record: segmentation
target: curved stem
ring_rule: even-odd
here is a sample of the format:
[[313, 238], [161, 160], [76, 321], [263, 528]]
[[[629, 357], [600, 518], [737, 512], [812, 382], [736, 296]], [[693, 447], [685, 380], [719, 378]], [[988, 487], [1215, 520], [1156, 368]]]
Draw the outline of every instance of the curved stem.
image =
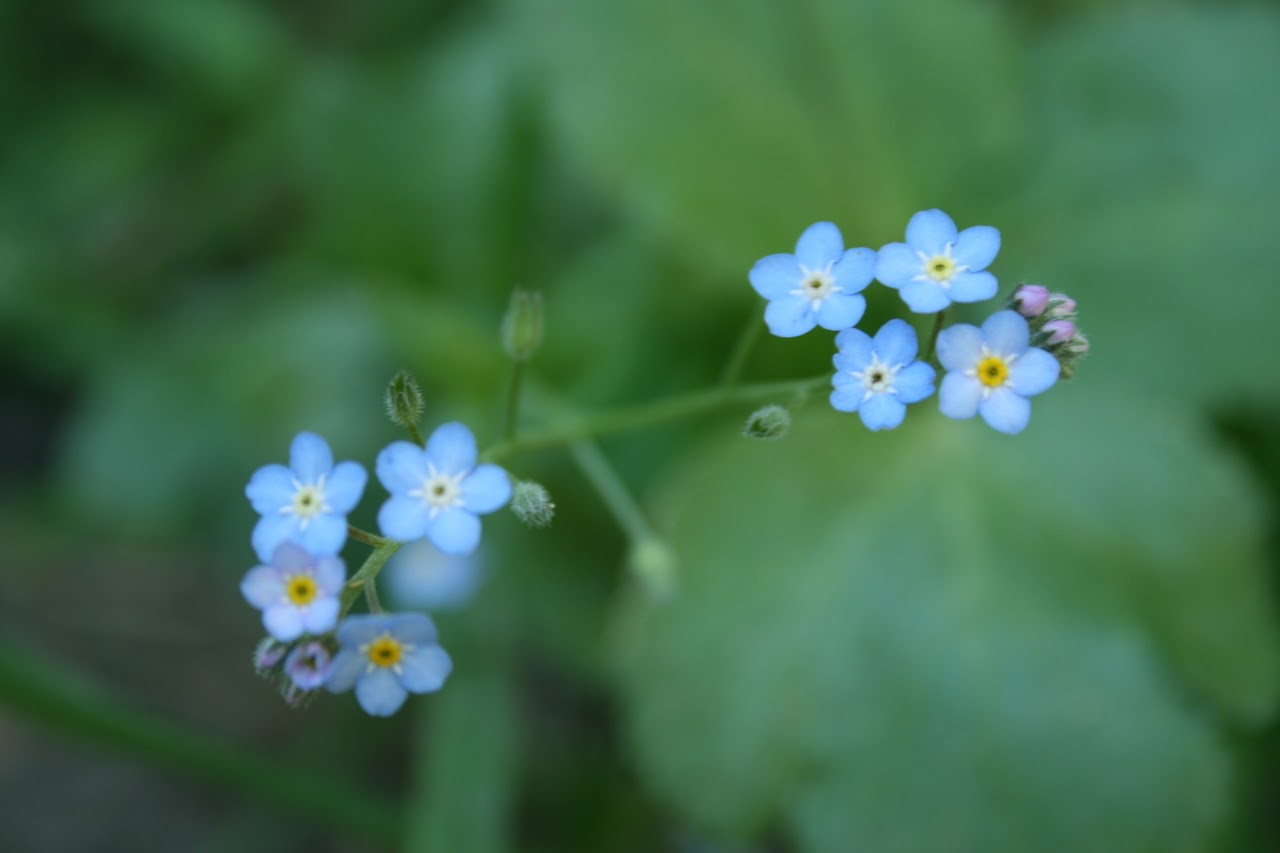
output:
[[512, 368], [508, 385], [504, 418], [503, 438], [509, 442], [514, 440], [516, 436], [520, 398], [520, 391], [524, 373], [524, 361], [516, 358], [512, 363]]
[[759, 337], [760, 331], [764, 325], [763, 320], [758, 316], [758, 312], [754, 307], [747, 323], [740, 332], [720, 380], [722, 386], [731, 387], [737, 384], [752, 350]]
[[569, 443], [569, 451], [581, 471], [598, 493], [629, 539], [636, 543], [652, 538], [653, 534], [646, 517], [624, 482], [597, 445], [590, 440], [579, 439]]
[[936, 314], [934, 325], [932, 329], [925, 354], [923, 360], [927, 362], [933, 358], [935, 352], [937, 340], [945, 320], [946, 310], [945, 308]]
[[348, 534], [354, 539], [375, 548], [381, 547], [393, 541], [368, 532], [349, 524], [348, 527]]
[[[362, 592], [367, 596], [377, 576], [391, 556], [403, 546], [401, 542], [384, 539], [366, 559], [364, 563], [344, 586], [340, 599], [340, 617], [345, 616]], [[372, 606], [377, 600], [375, 591], [369, 599]]]

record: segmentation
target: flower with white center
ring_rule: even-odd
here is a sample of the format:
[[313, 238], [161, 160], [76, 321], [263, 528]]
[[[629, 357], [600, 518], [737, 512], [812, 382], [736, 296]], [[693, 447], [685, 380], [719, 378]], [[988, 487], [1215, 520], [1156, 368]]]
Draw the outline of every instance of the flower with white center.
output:
[[307, 691], [314, 690], [324, 685], [328, 678], [332, 664], [328, 648], [320, 642], [310, 641], [298, 645], [289, 654], [284, 663], [284, 670], [294, 686]]
[[320, 556], [337, 554], [345, 542], [347, 534], [346, 516], [360, 500], [367, 480], [365, 469], [357, 463], [348, 461], [334, 465], [331, 451], [324, 439], [314, 433], [302, 432], [295, 437], [291, 446], [289, 467], [273, 464], [257, 469], [246, 487], [246, 495], [254, 509], [262, 516], [253, 530], [252, 542], [260, 560], [270, 561], [278, 546], [285, 541], [294, 541], [311, 553]]
[[379, 615], [349, 616], [339, 626], [336, 634], [340, 649], [332, 664], [326, 686], [329, 691], [337, 693], [355, 689], [357, 702], [371, 716], [390, 716], [400, 708], [409, 693], [429, 693], [440, 689], [451, 672], [452, 664], [448, 654], [438, 645], [435, 627], [429, 617], [421, 614]]
[[903, 422], [907, 405], [925, 399], [933, 393], [935, 372], [930, 365], [916, 360], [918, 341], [915, 330], [902, 319], [889, 320], [873, 337], [857, 329], [848, 329], [837, 335], [836, 342], [839, 352], [832, 358], [836, 369], [830, 401], [836, 410], [858, 413], [865, 426], [872, 430], [893, 429]]
[[844, 249], [842, 237], [837, 227], [829, 222], [819, 222], [805, 230], [796, 244], [795, 254], [776, 254], [764, 257], [755, 264], [748, 275], [754, 289], [769, 302], [765, 312], [766, 322], [772, 334], [783, 337], [794, 337], [805, 333], [817, 326], [834, 331], [850, 328], [862, 318], [866, 307], [865, 298], [859, 294], [872, 281], [876, 254], [868, 248]]
[[406, 441], [394, 442], [379, 453], [376, 464], [377, 476], [391, 496], [380, 509], [378, 520], [383, 535], [403, 542], [426, 537], [445, 554], [464, 555], [471, 553], [479, 543], [481, 527], [478, 515], [494, 512], [511, 499], [512, 489], [507, 473], [499, 466], [488, 464], [478, 465], [475, 438], [467, 427], [457, 422], [442, 425], [430, 437], [425, 448]]
[[339, 598], [346, 575], [345, 564], [336, 556], [315, 557], [293, 542], [285, 542], [278, 546], [269, 564], [255, 567], [246, 574], [241, 584], [242, 594], [249, 603], [262, 611], [263, 623], [270, 635], [280, 642], [287, 643], [305, 634], [320, 634], [330, 631], [336, 623], [339, 610]]
[[940, 410], [949, 418], [964, 419], [979, 414], [995, 430], [1016, 435], [1025, 428], [1029, 420], [1031, 404], [1028, 398], [1051, 388], [1060, 376], [1059, 360], [1045, 350], [1029, 347], [1030, 330], [1026, 319], [1011, 309], [993, 314], [980, 328], [966, 324], [958, 324], [941, 331], [937, 343], [939, 361], [948, 371], [941, 384], [939, 394]]
[[953, 302], [966, 303], [989, 299], [995, 295], [998, 287], [997, 279], [986, 270], [998, 253], [1001, 241], [999, 231], [991, 226], [974, 226], [958, 233], [954, 221], [940, 209], [917, 212], [911, 219], [906, 230], [906, 243], [890, 243], [880, 249], [876, 258], [875, 277], [887, 286], [897, 289], [911, 310], [918, 313], [933, 313], [944, 310]]

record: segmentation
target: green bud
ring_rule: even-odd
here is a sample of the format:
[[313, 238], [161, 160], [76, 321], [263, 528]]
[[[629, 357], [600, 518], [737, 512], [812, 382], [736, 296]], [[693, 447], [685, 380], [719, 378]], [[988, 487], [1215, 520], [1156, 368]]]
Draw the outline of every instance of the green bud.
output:
[[663, 541], [655, 537], [649, 537], [635, 543], [631, 550], [629, 559], [631, 570], [652, 599], [661, 600], [669, 599], [675, 593], [678, 570], [678, 562], [674, 551]]
[[543, 307], [540, 293], [516, 289], [513, 293], [502, 326], [503, 347], [514, 361], [527, 361], [534, 353], [540, 344], [543, 336]]
[[511, 503], [512, 512], [523, 522], [531, 528], [544, 528], [550, 525], [554, 516], [555, 506], [548, 492], [541, 484], [531, 481], [519, 481], [514, 485]]
[[744, 437], [766, 440], [775, 440], [784, 437], [789, 431], [792, 421], [790, 412], [785, 408], [776, 404], [771, 404], [758, 409], [749, 416], [743, 430]]
[[424, 408], [424, 398], [420, 387], [414, 377], [407, 370], [400, 370], [388, 384], [384, 397], [384, 402], [387, 414], [392, 422], [407, 429], [414, 429], [418, 424]]

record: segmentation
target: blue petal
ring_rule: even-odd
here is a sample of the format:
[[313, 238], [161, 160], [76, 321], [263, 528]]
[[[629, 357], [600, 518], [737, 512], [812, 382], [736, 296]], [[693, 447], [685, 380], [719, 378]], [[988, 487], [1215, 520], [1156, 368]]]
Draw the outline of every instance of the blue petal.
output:
[[327, 474], [333, 467], [332, 453], [326, 441], [315, 433], [303, 432], [297, 435], [292, 442], [290, 454], [290, 467], [298, 480], [304, 484], [314, 484], [322, 474]]
[[[862, 382], [854, 377], [849, 370], [837, 370], [832, 377], [831, 383], [833, 387], [838, 388], [855, 384], [862, 388]], [[841, 355], [837, 354], [835, 358], [840, 359]]]
[[403, 541], [410, 541], [421, 538], [426, 535], [429, 522], [429, 509], [423, 500], [399, 495], [394, 495], [381, 506], [378, 516], [379, 529], [385, 537]]
[[1025, 351], [1029, 343], [1029, 327], [1026, 319], [1013, 310], [1003, 310], [994, 314], [985, 321], [981, 327], [986, 346], [993, 352], [1003, 356], [1016, 356]]
[[936, 348], [939, 361], [944, 368], [955, 371], [964, 371], [976, 368], [981, 356], [983, 337], [981, 330], [969, 324], [956, 324], [941, 331], [937, 339]]
[[311, 518], [305, 528], [300, 527], [292, 538], [314, 556], [329, 556], [337, 554], [345, 543], [347, 535], [347, 526], [345, 517], [331, 514], [323, 514]]
[[840, 331], [854, 326], [864, 315], [866, 307], [866, 301], [863, 296], [856, 294], [835, 293], [826, 298], [817, 312], [817, 322], [822, 328], [834, 331]]
[[749, 272], [749, 281], [758, 294], [769, 300], [780, 298], [799, 286], [802, 276], [802, 272], [798, 261], [793, 254], [775, 254], [759, 259]]
[[954, 243], [957, 239], [957, 230], [953, 220], [941, 210], [933, 209], [916, 213], [909, 222], [906, 231], [906, 241], [912, 248], [931, 256], [944, 253], [947, 243]]
[[246, 573], [240, 586], [241, 592], [247, 602], [257, 609], [264, 609], [283, 600], [285, 596], [285, 587], [282, 573], [273, 566], [258, 566]]
[[356, 697], [359, 704], [369, 715], [377, 717], [388, 717], [398, 711], [406, 699], [408, 694], [394, 674], [388, 668], [376, 667], [373, 672], [369, 672], [358, 679], [355, 686]]
[[278, 545], [272, 555], [270, 565], [286, 573], [292, 573], [311, 569], [316, 561], [312, 555], [302, 546], [291, 540], [285, 540]]
[[483, 514], [495, 511], [507, 503], [511, 498], [512, 488], [509, 477], [503, 468], [495, 465], [485, 464], [478, 467], [461, 482], [461, 497], [464, 507], [470, 512]]
[[263, 563], [270, 563], [277, 547], [297, 534], [297, 516], [279, 514], [263, 515], [256, 524], [252, 533], [251, 540], [255, 552]]
[[835, 341], [839, 351], [832, 359], [837, 369], [861, 372], [870, 363], [874, 346], [872, 338], [863, 331], [856, 329], [846, 329], [837, 335]]
[[943, 310], [952, 303], [947, 291], [938, 283], [932, 280], [914, 281], [904, 284], [899, 291], [903, 299], [912, 311], [919, 313], [934, 313]]
[[303, 634], [303, 626], [301, 616], [297, 608], [289, 603], [278, 603], [263, 609], [263, 624], [268, 633], [277, 640], [283, 642], [289, 642], [298, 638]]
[[403, 657], [401, 661], [402, 670], [400, 678], [402, 685], [411, 693], [428, 693], [441, 689], [452, 669], [452, 663], [448, 654], [440, 646], [432, 645], [416, 649]]
[[337, 594], [346, 580], [346, 570], [344, 562], [336, 556], [324, 556], [316, 560], [313, 575], [322, 594]]
[[414, 613], [403, 613], [389, 617], [389, 631], [394, 637], [402, 642], [419, 646], [437, 643], [438, 638], [436, 629], [432, 620], [424, 614]]
[[961, 303], [969, 303], [987, 300], [995, 296], [998, 289], [997, 279], [990, 272], [962, 272], [953, 276], [950, 281], [950, 294], [953, 301]]
[[809, 299], [799, 295], [781, 297], [769, 303], [765, 310], [765, 320], [771, 332], [778, 337], [796, 337], [813, 329], [817, 321], [816, 314]]
[[427, 451], [415, 444], [405, 441], [396, 441], [386, 447], [378, 454], [375, 465], [375, 471], [379, 480], [387, 491], [393, 494], [400, 494], [422, 487], [430, 473], [427, 455]]
[[452, 507], [442, 511], [428, 525], [427, 536], [436, 547], [445, 554], [464, 555], [471, 553], [479, 543], [481, 530], [480, 522], [477, 516], [463, 509]]
[[942, 414], [952, 419], [964, 419], [973, 417], [977, 412], [982, 389], [981, 383], [977, 379], [958, 372], [950, 372], [944, 377], [939, 390], [939, 407]]
[[967, 265], [971, 271], [982, 271], [992, 263], [999, 251], [1001, 243], [1000, 231], [990, 226], [974, 226], [961, 231], [957, 237], [952, 257], [958, 265]]
[[894, 429], [901, 424], [905, 416], [906, 406], [893, 395], [887, 393], [875, 394], [860, 407], [859, 414], [865, 426], [872, 430]]
[[936, 375], [933, 367], [923, 362], [914, 362], [901, 370], [895, 377], [894, 386], [898, 399], [905, 404], [915, 403], [927, 398], [934, 392], [934, 380]]
[[345, 649], [355, 649], [368, 643], [383, 634], [389, 632], [392, 624], [391, 617], [377, 614], [360, 614], [346, 617], [338, 627], [336, 634], [339, 644]]
[[797, 242], [795, 255], [799, 262], [810, 269], [820, 268], [840, 260], [844, 250], [843, 239], [837, 227], [831, 222], [819, 222], [807, 228]]
[[428, 440], [426, 448], [427, 457], [439, 473], [455, 474], [471, 470], [476, 464], [476, 445], [474, 437], [469, 428], [459, 422], [451, 422], [442, 425], [435, 430]]
[[986, 423], [998, 431], [1012, 435], [1020, 433], [1029, 423], [1031, 404], [1029, 400], [1020, 396], [1007, 388], [999, 388], [994, 391], [989, 398], [979, 403], [979, 412]]
[[[345, 648], [335, 656], [325, 686], [330, 692], [337, 693], [351, 689], [368, 664], [367, 656], [361, 654], [352, 648]], [[356, 617], [349, 617], [347, 621]]]
[[442, 554], [425, 539], [404, 546], [392, 559], [385, 570], [389, 590], [395, 602], [403, 607], [429, 611], [457, 609], [472, 601], [484, 576], [476, 556], [459, 557]]
[[303, 627], [308, 634], [318, 635], [329, 632], [336, 624], [340, 606], [338, 597], [328, 597], [315, 600], [300, 613]]
[[892, 243], [884, 246], [877, 253], [875, 267], [875, 278], [890, 288], [898, 288], [908, 283], [922, 273], [922, 263], [916, 251], [904, 243]]
[[876, 265], [876, 253], [868, 248], [854, 248], [845, 251], [841, 259], [833, 268], [835, 283], [846, 293], [858, 293], [867, 287], [874, 277]]
[[829, 398], [831, 404], [837, 411], [852, 412], [857, 411], [865, 396], [866, 390], [862, 383], [839, 387], [832, 391]]
[[367, 474], [362, 465], [346, 460], [335, 467], [326, 481], [325, 500], [336, 514], [345, 515], [351, 512], [360, 501], [367, 481]]
[[245, 493], [255, 511], [261, 514], [275, 513], [282, 507], [291, 505], [296, 489], [293, 482], [293, 473], [286, 467], [276, 464], [271, 464], [260, 468], [253, 474], [245, 489]]
[[1009, 367], [1009, 385], [1017, 394], [1028, 397], [1044, 392], [1054, 385], [1059, 377], [1060, 367], [1058, 360], [1046, 351], [1036, 348], [1031, 348], [1018, 357]]
[[914, 360], [918, 351], [918, 341], [916, 332], [910, 324], [900, 319], [892, 319], [883, 325], [874, 337], [874, 348], [881, 361], [892, 366], [908, 364]]

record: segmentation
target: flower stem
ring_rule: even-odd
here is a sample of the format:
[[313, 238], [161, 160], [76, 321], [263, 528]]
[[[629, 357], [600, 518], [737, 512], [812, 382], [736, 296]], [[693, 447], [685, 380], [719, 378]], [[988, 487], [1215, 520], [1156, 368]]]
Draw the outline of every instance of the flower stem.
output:
[[935, 352], [937, 340], [945, 320], [946, 310], [945, 308], [936, 314], [934, 325], [931, 332], [926, 352], [923, 361], [930, 361], [933, 357]]
[[371, 614], [383, 614], [383, 609], [376, 588], [376, 581], [373, 577], [364, 582], [362, 589]]
[[516, 436], [520, 398], [520, 391], [524, 374], [524, 361], [520, 359], [513, 359], [507, 392], [504, 420], [503, 437], [506, 442], [513, 442]]
[[754, 308], [747, 322], [740, 332], [720, 380], [720, 384], [725, 387], [733, 387], [738, 383], [746, 363], [753, 348], [758, 339], [763, 323]]
[[381, 547], [392, 541], [383, 537], [365, 531], [352, 525], [348, 525], [348, 532], [351, 538], [375, 548]]
[[596, 444], [588, 439], [576, 439], [569, 444], [569, 452], [574, 461], [587, 479], [600, 495], [606, 505], [628, 537], [633, 543], [647, 540], [653, 536], [651, 528], [641, 509], [620, 476]]
[[409, 423], [404, 426], [408, 432], [412, 442], [419, 446], [425, 446], [424, 440], [416, 425]]
[[365, 594], [372, 611], [377, 603], [377, 595], [372, 589], [375, 579], [391, 556], [403, 546], [401, 542], [383, 539], [381, 544], [367, 557], [364, 563], [344, 586], [340, 599], [340, 617], [345, 616], [361, 593]]

